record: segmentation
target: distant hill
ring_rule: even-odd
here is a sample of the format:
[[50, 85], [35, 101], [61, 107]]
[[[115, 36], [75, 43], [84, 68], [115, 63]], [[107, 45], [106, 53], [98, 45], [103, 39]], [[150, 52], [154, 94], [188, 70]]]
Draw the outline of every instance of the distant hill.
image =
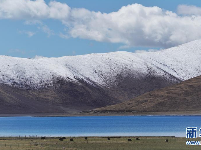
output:
[[133, 99], [119, 104], [114, 105], [96, 109], [94, 110], [97, 114], [97, 112], [102, 113], [114, 112], [118, 113], [131, 112], [135, 113], [146, 112], [178, 112], [197, 111], [201, 111], [201, 76], [193, 78], [173, 86], [172, 86], [153, 91], [152, 92], [148, 92]]

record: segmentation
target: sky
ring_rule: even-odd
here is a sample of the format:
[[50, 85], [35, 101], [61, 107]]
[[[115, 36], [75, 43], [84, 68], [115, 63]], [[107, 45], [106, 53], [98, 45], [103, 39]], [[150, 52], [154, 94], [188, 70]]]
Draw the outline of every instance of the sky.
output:
[[139, 52], [144, 50], [149, 51], [158, 50], [175, 46], [199, 39], [201, 38], [201, 1], [195, 0], [165, 0], [167, 1], [157, 0], [76, 0], [0, 0], [0, 55], [6, 55], [16, 57], [34, 58], [36, 56], [51, 57], [55, 57], [79, 55], [94, 53], [103, 53], [119, 51]]

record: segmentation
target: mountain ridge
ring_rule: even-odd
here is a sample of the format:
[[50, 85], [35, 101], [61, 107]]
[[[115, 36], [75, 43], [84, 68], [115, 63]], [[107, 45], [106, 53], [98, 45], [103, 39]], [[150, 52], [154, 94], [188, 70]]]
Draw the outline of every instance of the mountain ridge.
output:
[[201, 40], [199, 40], [168, 49], [155, 52], [136, 53], [126, 52], [116, 52], [106, 53], [92, 54], [73, 56], [67, 56], [56, 58], [47, 58], [45, 57], [32, 59], [20, 58], [5, 56], [0, 56], [1, 67], [0, 68], [0, 83], [19, 86], [24, 84], [25, 85], [34, 88], [41, 87], [52, 86], [54, 80], [58, 77], [72, 82], [77, 82], [77, 79], [82, 79], [91, 84], [95, 83], [101, 86], [110, 86], [116, 83], [114, 77], [120, 74], [126, 76], [126, 72], [132, 73], [137, 79], [138, 75], [140, 77], [150, 73], [150, 68], [156, 76], [165, 76], [167, 73], [182, 81], [195, 77], [200, 75], [201, 66], [199, 64], [201, 63], [200, 58], [201, 54], [200, 50]]

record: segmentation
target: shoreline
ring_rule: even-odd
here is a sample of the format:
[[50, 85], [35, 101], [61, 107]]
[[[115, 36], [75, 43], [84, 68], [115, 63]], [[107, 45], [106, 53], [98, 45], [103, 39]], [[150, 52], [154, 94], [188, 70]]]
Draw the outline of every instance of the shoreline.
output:
[[23, 114], [0, 114], [0, 117], [76, 117], [99, 116], [201, 116], [201, 111], [187, 111], [183, 112], [145, 112], [133, 113], [129, 112], [117, 113], [113, 112], [113, 113], [80, 113], [75, 114], [59, 113], [41, 113]]

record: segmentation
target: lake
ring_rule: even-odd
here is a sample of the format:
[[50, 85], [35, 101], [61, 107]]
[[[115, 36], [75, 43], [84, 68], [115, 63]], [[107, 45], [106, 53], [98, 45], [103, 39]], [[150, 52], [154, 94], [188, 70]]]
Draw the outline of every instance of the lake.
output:
[[201, 116], [85, 116], [83, 117], [0, 117], [0, 136], [46, 136], [169, 136], [186, 137], [186, 127], [196, 127], [201, 128]]

